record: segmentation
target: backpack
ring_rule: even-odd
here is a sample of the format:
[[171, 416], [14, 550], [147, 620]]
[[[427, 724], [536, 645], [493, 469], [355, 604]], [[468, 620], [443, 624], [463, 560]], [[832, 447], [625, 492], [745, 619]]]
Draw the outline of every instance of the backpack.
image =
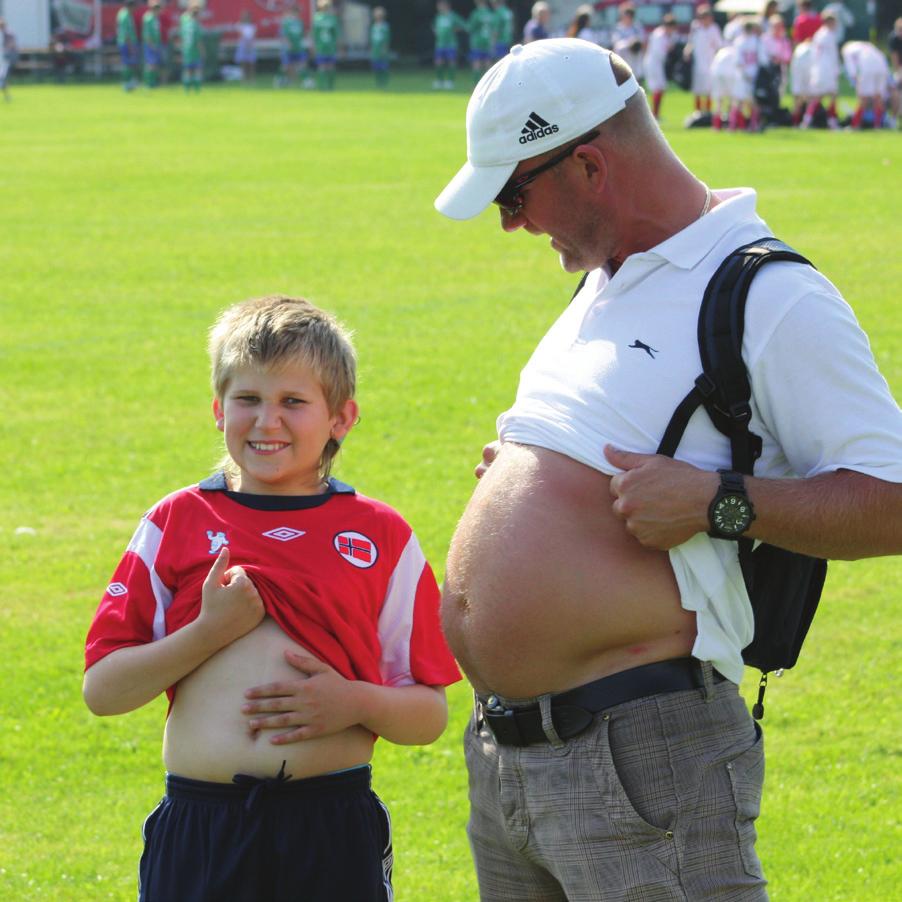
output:
[[[715, 427], [731, 440], [732, 470], [751, 476], [762, 449], [762, 438], [749, 430], [751, 387], [741, 354], [745, 307], [750, 284], [761, 266], [777, 261], [791, 261], [811, 265], [807, 259], [776, 238], [765, 238], [744, 245], [727, 256], [706, 287], [699, 314], [698, 337], [703, 370], [685, 399], [676, 407], [656, 453], [673, 456], [691, 416], [699, 406], [704, 406]], [[764, 714], [763, 700], [769, 672], [781, 675], [783, 670], [794, 666], [816, 610], [826, 576], [827, 561], [762, 543], [741, 536], [737, 542], [737, 553], [754, 615], [754, 638], [743, 651], [743, 662], [761, 670], [758, 698], [751, 712], [758, 721]]]
[[[751, 476], [762, 449], [762, 438], [749, 430], [751, 387], [741, 354], [745, 307], [750, 284], [760, 267], [770, 262], [787, 261], [813, 265], [777, 238], [763, 238], [737, 248], [723, 261], [707, 285], [700, 308], [698, 324], [698, 340], [703, 369], [689, 393], [675, 409], [656, 453], [673, 457], [692, 414], [703, 405], [716, 428], [731, 441], [732, 470]], [[761, 670], [757, 700], [752, 709], [753, 718], [760, 720], [764, 714], [763, 702], [769, 672], [778, 675], [795, 665], [818, 604], [826, 575], [827, 561], [762, 543], [755, 547], [754, 540], [741, 536], [737, 541], [737, 554], [754, 615], [754, 637], [742, 653], [745, 664]], [[577, 288], [577, 294], [586, 280], [587, 273]]]

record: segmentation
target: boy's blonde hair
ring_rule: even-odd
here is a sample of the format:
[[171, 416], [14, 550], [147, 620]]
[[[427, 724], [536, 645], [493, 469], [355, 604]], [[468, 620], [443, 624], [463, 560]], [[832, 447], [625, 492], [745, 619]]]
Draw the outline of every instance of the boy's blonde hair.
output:
[[[221, 404], [235, 371], [245, 367], [265, 369], [300, 363], [310, 368], [321, 386], [330, 414], [336, 414], [344, 403], [354, 397], [356, 386], [356, 356], [349, 331], [333, 316], [304, 299], [278, 295], [271, 295], [240, 302], [225, 310], [211, 327], [208, 346], [211, 363], [211, 378], [214, 394]], [[328, 477], [332, 462], [340, 447], [339, 441], [330, 438], [323, 452], [320, 464], [322, 478]], [[229, 459], [222, 462], [230, 476], [236, 474], [235, 464]]]

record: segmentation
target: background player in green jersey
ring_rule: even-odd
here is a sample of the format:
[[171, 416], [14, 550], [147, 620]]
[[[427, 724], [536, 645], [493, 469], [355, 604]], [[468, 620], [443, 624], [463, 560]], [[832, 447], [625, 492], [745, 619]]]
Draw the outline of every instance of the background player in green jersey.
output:
[[307, 62], [307, 53], [304, 43], [304, 24], [298, 13], [297, 3], [289, 3], [280, 23], [281, 55], [281, 71], [276, 80], [276, 87], [286, 87], [291, 80], [297, 78], [301, 68]]
[[370, 49], [371, 63], [377, 86], [383, 88], [387, 87], [389, 76], [389, 66], [391, 31], [386, 15], [385, 7], [378, 6], [373, 9], [373, 19], [370, 29]]
[[492, 4], [494, 16], [494, 56], [497, 61], [507, 54], [514, 42], [514, 14], [507, 4], [507, 0], [493, 0]]
[[437, 13], [433, 23], [433, 29], [435, 36], [435, 80], [432, 88], [439, 89], [452, 89], [454, 85], [454, 77], [457, 63], [458, 47], [457, 31], [466, 30], [467, 24], [462, 18], [451, 10], [450, 3], [445, 0], [439, 0], [436, 7]]
[[116, 20], [116, 37], [122, 68], [122, 79], [124, 91], [132, 91], [137, 85], [136, 75], [138, 43], [133, 11], [136, 0], [125, 0], [124, 4], [117, 13]]
[[317, 87], [321, 90], [330, 90], [334, 89], [338, 39], [340, 26], [338, 18], [333, 9], [331, 0], [317, 0], [317, 11], [314, 15], [311, 27], [317, 71]]
[[469, 36], [469, 59], [475, 83], [489, 67], [491, 63], [495, 22], [495, 15], [488, 5], [488, 0], [475, 0], [475, 7], [468, 18], [467, 23], [467, 28]]
[[160, 0], [150, 0], [148, 7], [142, 18], [142, 37], [144, 69], [143, 74], [145, 85], [149, 88], [154, 88], [158, 86], [163, 55], [163, 50], [159, 15], [160, 5]]
[[201, 40], [203, 29], [199, 19], [200, 13], [200, 3], [196, 0], [192, 0], [187, 9], [181, 16], [179, 22], [179, 36], [182, 58], [182, 80], [185, 91], [194, 90], [199, 93], [201, 84]]

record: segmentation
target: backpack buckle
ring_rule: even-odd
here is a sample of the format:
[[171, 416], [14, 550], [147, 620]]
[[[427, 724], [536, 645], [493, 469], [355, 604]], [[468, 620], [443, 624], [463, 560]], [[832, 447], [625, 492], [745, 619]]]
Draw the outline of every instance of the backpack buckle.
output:
[[729, 416], [734, 422], [741, 423], [748, 423], [751, 418], [751, 409], [748, 402], [742, 401], [731, 405], [729, 409]]
[[696, 378], [695, 385], [699, 392], [705, 400], [709, 399], [716, 391], [717, 387], [713, 380], [704, 372]]

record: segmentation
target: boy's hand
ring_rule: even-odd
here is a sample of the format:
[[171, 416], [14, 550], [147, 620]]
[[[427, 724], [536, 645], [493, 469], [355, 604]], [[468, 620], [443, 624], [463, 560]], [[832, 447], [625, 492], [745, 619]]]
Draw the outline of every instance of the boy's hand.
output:
[[260, 623], [265, 613], [263, 603], [252, 581], [241, 567], [229, 567], [229, 550], [225, 545], [215, 560], [203, 585], [201, 611], [197, 622], [220, 640], [222, 647], [249, 632]]
[[361, 718], [355, 706], [355, 682], [346, 679], [326, 663], [309, 656], [286, 650], [285, 657], [289, 664], [305, 675], [296, 679], [279, 681], [250, 689], [245, 692], [245, 697], [252, 700], [242, 706], [242, 714], [267, 716], [252, 716], [248, 723], [251, 730], [293, 728], [270, 738], [271, 744], [286, 744], [336, 733], [360, 722]]

